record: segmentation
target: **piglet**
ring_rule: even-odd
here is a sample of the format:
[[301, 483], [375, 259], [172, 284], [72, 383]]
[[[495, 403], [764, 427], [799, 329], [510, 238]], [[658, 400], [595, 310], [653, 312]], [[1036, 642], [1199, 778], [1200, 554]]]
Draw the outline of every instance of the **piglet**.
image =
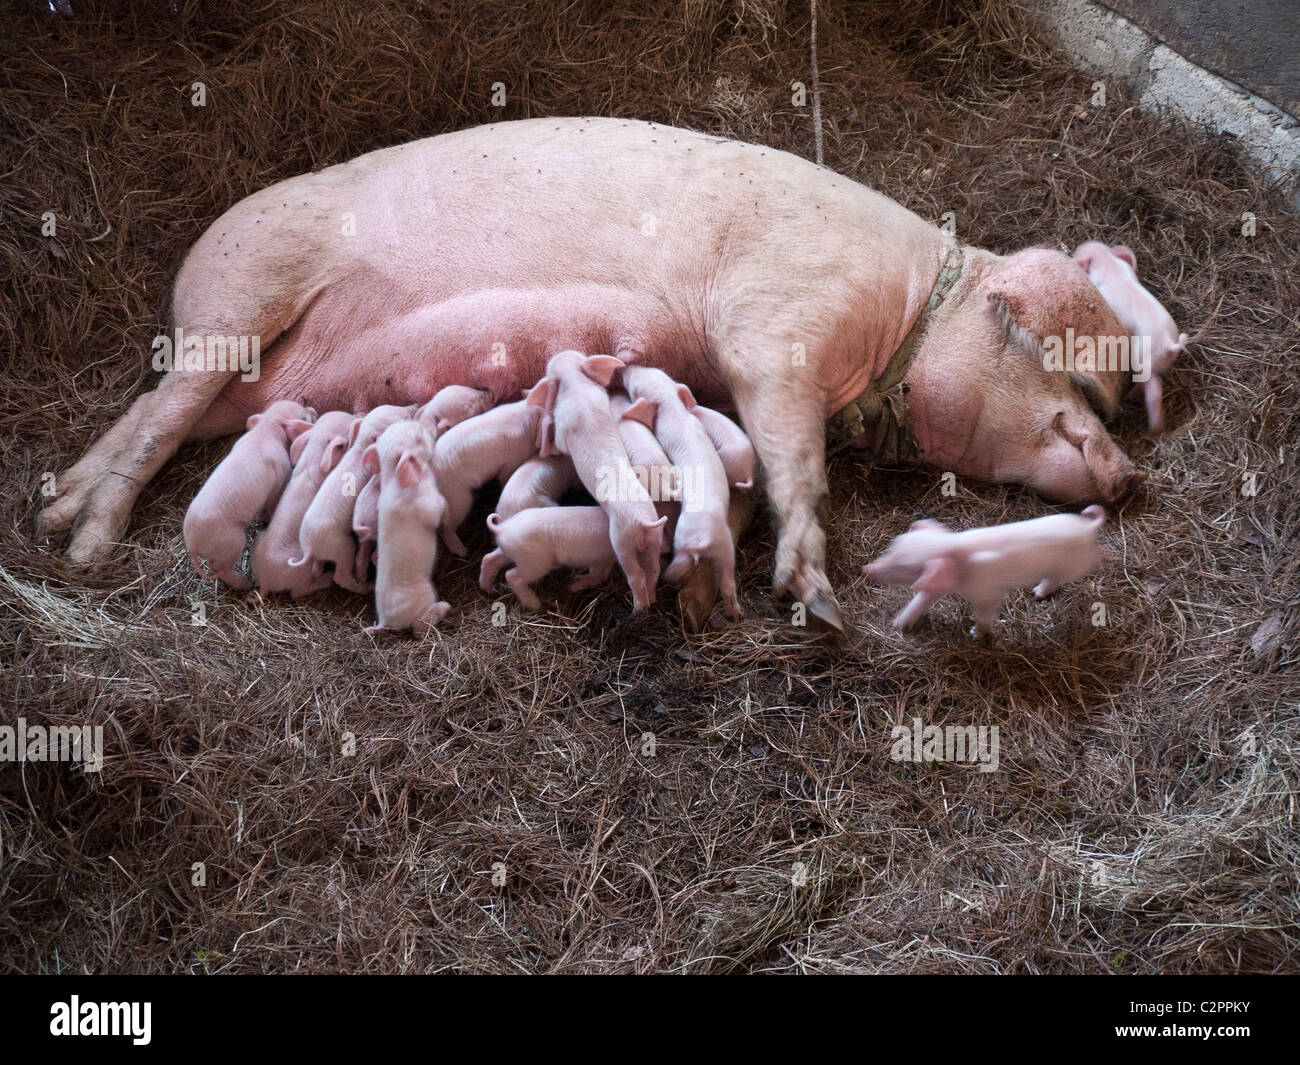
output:
[[1179, 332], [1170, 314], [1137, 279], [1135, 254], [1124, 245], [1108, 246], [1101, 242], [1091, 241], [1080, 245], [1073, 254], [1074, 260], [1086, 270], [1090, 279], [1124, 326], [1134, 337], [1149, 337], [1151, 345], [1150, 377], [1143, 383], [1135, 383], [1133, 391], [1144, 394], [1149, 426], [1154, 433], [1162, 430], [1162, 380], [1186, 345], [1187, 335]]
[[358, 544], [354, 577], [358, 583], [365, 583], [374, 547], [377, 540], [380, 475], [376, 474], [370, 477], [357, 496], [353, 514], [353, 532]]
[[664, 576], [674, 583], [685, 579], [693, 567], [706, 558], [714, 563], [725, 609], [733, 621], [742, 617], [736, 590], [734, 544], [728, 522], [730, 491], [727, 473], [701, 420], [687, 410], [697, 405], [687, 386], [673, 382], [661, 369], [632, 365], [623, 372], [623, 385], [634, 402], [623, 418], [635, 417], [642, 411], [653, 415], [655, 435], [678, 470], [682, 491], [682, 511], [674, 537], [674, 557]]
[[452, 385], [443, 388], [417, 411], [416, 419], [430, 429], [435, 438], [455, 426], [471, 418], [484, 413], [492, 408], [492, 395], [487, 391], [460, 385]]
[[[607, 355], [586, 356], [570, 349], [549, 359], [545, 376], [525, 402], [541, 402], [553, 421], [555, 451], [571, 457], [581, 481], [606, 511], [610, 525], [610, 538], [633, 595], [633, 610], [645, 609], [652, 602], [660, 568], [663, 519], [658, 517], [649, 493], [634, 474], [611, 411], [608, 389], [614, 375], [625, 367], [622, 361]], [[550, 445], [543, 426], [543, 456]]]
[[740, 490], [747, 490], [753, 487], [755, 475], [755, 452], [748, 436], [736, 422], [722, 413], [696, 403], [688, 389], [683, 389], [683, 400], [688, 409], [701, 423], [718, 454], [731, 487]]
[[680, 500], [680, 493], [675, 470], [653, 432], [653, 417], [647, 415], [643, 407], [635, 409], [632, 417], [624, 417], [633, 406], [631, 399], [622, 391], [610, 392], [609, 400], [611, 411], [634, 473], [655, 501]]
[[542, 408], [532, 398], [499, 406], [456, 425], [437, 440], [434, 455], [435, 476], [446, 504], [441, 525], [442, 540], [455, 555], [464, 556], [466, 551], [457, 531], [472, 507], [474, 490], [494, 478], [505, 481], [528, 459], [537, 453], [541, 445]]
[[[497, 548], [484, 558], [480, 575], [480, 588], [490, 594], [501, 569], [510, 564], [505, 577], [521, 603], [533, 610], [541, 610], [541, 601], [531, 586], [556, 568], [582, 568], [587, 572], [569, 585], [571, 592], [597, 587], [608, 579], [617, 561], [608, 514], [600, 506], [564, 506], [524, 509], [507, 519], [497, 512], [488, 516], [487, 523], [497, 542]], [[681, 506], [674, 502], [659, 504], [660, 521], [671, 527], [676, 520]]]
[[298, 598], [329, 587], [332, 583], [331, 575], [289, 564], [300, 553], [299, 534], [302, 520], [323, 482], [345, 454], [354, 423], [361, 419], [343, 411], [330, 411], [320, 416], [310, 430], [294, 440], [294, 466], [292, 476], [272, 515], [269, 525], [257, 536], [250, 558], [252, 572], [262, 594], [285, 592]]
[[1055, 592], [1060, 586], [1092, 571], [1101, 559], [1097, 536], [1106, 516], [1102, 506], [1088, 506], [1080, 515], [1062, 514], [956, 533], [941, 523], [929, 519], [915, 522], [908, 532], [896, 538], [879, 558], [862, 568], [868, 577], [885, 585], [910, 585], [916, 595], [892, 621], [895, 628], [909, 628], [937, 599], [950, 594], [961, 595], [973, 605], [976, 618], [975, 635], [991, 632], [1003, 599], [1011, 589], [1033, 586], [1035, 596], [1041, 599]]
[[252, 415], [247, 422], [247, 430], [208, 479], [187, 510], [183, 526], [184, 539], [192, 563], [201, 577], [215, 577], [238, 589], [247, 589], [250, 583], [235, 569], [246, 543], [246, 526], [255, 519], [266, 519], [275, 508], [291, 475], [291, 446], [312, 427], [316, 412], [290, 401], [276, 401], [262, 413]]
[[381, 477], [378, 513], [378, 565], [375, 595], [378, 623], [365, 629], [368, 634], [384, 629], [425, 632], [436, 626], [450, 610], [449, 604], [439, 599], [431, 577], [436, 559], [438, 532], [445, 505], [434, 475], [434, 439], [427, 429], [415, 419], [394, 423], [365, 451], [363, 461], [368, 473]]
[[302, 553], [292, 564], [310, 567], [315, 573], [323, 572], [325, 563], [334, 563], [334, 582], [351, 591], [368, 592], [370, 587], [355, 578], [357, 549], [353, 539], [352, 518], [357, 496], [370, 476], [363, 464], [363, 454], [392, 425], [413, 415], [415, 407], [384, 405], [374, 409], [353, 425], [348, 450], [323, 483], [303, 518], [299, 537]]

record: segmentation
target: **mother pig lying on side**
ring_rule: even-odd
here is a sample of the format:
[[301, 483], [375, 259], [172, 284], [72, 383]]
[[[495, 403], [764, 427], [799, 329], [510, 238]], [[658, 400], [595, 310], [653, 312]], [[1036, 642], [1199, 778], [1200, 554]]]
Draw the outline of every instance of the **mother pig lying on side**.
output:
[[[1007, 257], [963, 247], [909, 210], [853, 181], [785, 152], [639, 121], [568, 118], [495, 124], [399, 145], [265, 189], [236, 204], [199, 239], [178, 274], [173, 297], [173, 323], [191, 337], [261, 335], [263, 356], [259, 379], [246, 381], [234, 370], [173, 370], [58, 480], [61, 492], [39, 519], [46, 533], [70, 530], [69, 562], [96, 564], [122, 535], [137, 495], [183, 441], [230, 434], [274, 399], [291, 398], [324, 410], [410, 404], [451, 383], [486, 389], [499, 403], [540, 379], [548, 357], [564, 349], [610, 353], [626, 363], [661, 367], [708, 406], [736, 410], [756, 449], [779, 534], [774, 584], [831, 626], [841, 621], [824, 568], [825, 422], [847, 408], [846, 436], [962, 475], [1025, 484], [1059, 500], [1115, 501], [1142, 479], [1098, 419], [1115, 414], [1125, 382], [1118, 371], [1050, 372], [1039, 345], [1049, 335], [1121, 336], [1125, 332], [1078, 264], [1052, 250], [1029, 249]], [[330, 219], [354, 215], [357, 237], [339, 241]]]

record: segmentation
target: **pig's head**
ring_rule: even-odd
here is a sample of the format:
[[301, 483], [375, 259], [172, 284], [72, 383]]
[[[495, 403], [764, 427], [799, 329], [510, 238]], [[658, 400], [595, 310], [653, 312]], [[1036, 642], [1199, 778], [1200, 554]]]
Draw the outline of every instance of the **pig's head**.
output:
[[246, 429], [250, 431], [260, 424], [271, 426], [283, 434], [285, 445], [291, 447], [297, 439], [311, 429], [316, 417], [316, 412], [312, 409], [291, 401], [275, 401], [263, 412], [250, 416], [247, 420]]
[[971, 248], [962, 277], [932, 317], [907, 375], [912, 426], [926, 463], [981, 479], [1025, 484], [1048, 498], [1070, 502], [1114, 501], [1124, 497], [1145, 479], [1105, 430], [1101, 418], [1115, 415], [1124, 383], [1121, 372], [1102, 369], [1072, 372], [1052, 367], [1044, 346], [1053, 337], [1063, 345], [1068, 337], [1120, 337], [1127, 333], [1080, 266], [1060, 252], [1031, 248], [1004, 258]]
[[394, 424], [412, 417], [417, 409], [415, 406], [382, 405], [375, 408], [354, 422], [350, 438], [350, 446], [359, 447], [364, 450], [380, 438], [387, 429]]
[[371, 474], [381, 474], [385, 482], [390, 481], [405, 489], [413, 488], [432, 473], [434, 441], [426, 427], [414, 420], [397, 420], [387, 427], [376, 442], [367, 446], [362, 457], [363, 470]]
[[910, 585], [920, 578], [929, 563], [945, 553], [953, 533], [946, 525], [930, 519], [924, 519], [914, 523], [908, 532], [895, 538], [879, 557], [863, 567], [863, 572], [875, 582], [887, 585]]
[[318, 462], [321, 473], [328, 474], [339, 461], [349, 445], [349, 439], [354, 423], [361, 420], [341, 411], [330, 411], [320, 417], [307, 433], [294, 440], [290, 452], [290, 458], [295, 468], [307, 468], [312, 462]]
[[432, 433], [440, 434], [457, 425], [490, 409], [492, 405], [492, 397], [489, 391], [458, 385], [452, 385], [443, 388], [417, 412], [416, 416]]

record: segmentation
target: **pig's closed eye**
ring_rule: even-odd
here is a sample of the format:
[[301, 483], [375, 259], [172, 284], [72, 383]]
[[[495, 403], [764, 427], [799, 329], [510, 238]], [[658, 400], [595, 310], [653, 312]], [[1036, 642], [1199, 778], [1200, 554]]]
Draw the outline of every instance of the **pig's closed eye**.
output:
[[1101, 389], [1097, 382], [1089, 375], [1078, 373], [1070, 373], [1069, 378], [1080, 389], [1089, 407], [1098, 417], [1103, 419], [1107, 418], [1110, 414]]

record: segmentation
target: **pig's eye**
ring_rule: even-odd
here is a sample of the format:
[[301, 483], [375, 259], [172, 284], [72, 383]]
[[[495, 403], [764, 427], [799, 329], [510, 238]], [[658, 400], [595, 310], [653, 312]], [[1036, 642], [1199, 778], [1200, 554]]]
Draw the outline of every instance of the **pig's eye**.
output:
[[1101, 389], [1097, 382], [1089, 375], [1078, 373], [1070, 373], [1069, 378], [1079, 388], [1092, 412], [1103, 420], [1110, 415]]

